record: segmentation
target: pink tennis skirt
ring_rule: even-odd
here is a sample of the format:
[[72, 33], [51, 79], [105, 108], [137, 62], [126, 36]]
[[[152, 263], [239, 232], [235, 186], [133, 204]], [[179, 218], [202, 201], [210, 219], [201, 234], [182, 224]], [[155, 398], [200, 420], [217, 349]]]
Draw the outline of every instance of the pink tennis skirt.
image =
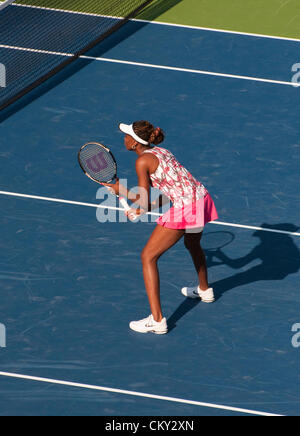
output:
[[181, 208], [177, 208], [173, 207], [156, 221], [156, 223], [164, 227], [172, 229], [188, 229], [190, 230], [195, 229], [200, 229], [199, 231], [203, 230], [204, 226], [209, 222], [214, 221], [218, 219], [218, 214], [213, 200], [209, 193], [205, 197], [193, 203], [186, 205]]

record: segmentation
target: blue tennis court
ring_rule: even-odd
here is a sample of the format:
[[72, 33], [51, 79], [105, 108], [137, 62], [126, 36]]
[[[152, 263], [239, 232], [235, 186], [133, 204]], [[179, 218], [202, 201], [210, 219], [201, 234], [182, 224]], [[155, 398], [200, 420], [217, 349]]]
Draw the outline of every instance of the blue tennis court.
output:
[[[204, 416], [277, 414], [300, 415], [299, 380], [300, 349], [292, 345], [292, 327], [299, 322], [300, 213], [299, 180], [299, 88], [292, 85], [292, 65], [298, 61], [299, 41], [260, 37], [133, 20], [67, 69], [0, 115], [1, 196], [1, 252], [0, 278], [1, 288], [0, 322], [6, 327], [6, 347], [0, 348], [0, 415]], [[221, 250], [207, 253], [209, 278], [218, 299], [211, 305], [185, 299], [180, 292], [182, 287], [195, 284], [197, 279], [189, 254], [181, 241], [160, 260], [162, 304], [171, 330], [166, 336], [139, 335], [128, 328], [129, 321], [148, 315], [148, 304], [143, 282], [140, 254], [154, 228], [155, 223], [98, 223], [97, 218], [97, 186], [84, 177], [78, 166], [77, 151], [87, 141], [99, 141], [111, 147], [119, 165], [119, 176], [128, 179], [128, 186], [136, 186], [135, 158], [125, 150], [117, 124], [145, 118], [165, 129], [167, 148], [205, 184], [215, 201], [220, 217], [219, 222], [206, 226], [205, 233], [230, 231], [233, 242]]]

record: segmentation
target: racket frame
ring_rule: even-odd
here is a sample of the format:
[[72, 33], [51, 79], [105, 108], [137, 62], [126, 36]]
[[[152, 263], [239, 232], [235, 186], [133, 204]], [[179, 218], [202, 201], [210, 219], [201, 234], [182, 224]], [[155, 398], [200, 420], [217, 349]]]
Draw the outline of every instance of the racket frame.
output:
[[[78, 153], [78, 161], [81, 168], [87, 177], [88, 177], [95, 182], [100, 184], [105, 183], [110, 183], [117, 179], [117, 163], [115, 158], [110, 149], [103, 145], [103, 144], [96, 142], [88, 142], [81, 147]], [[105, 151], [109, 153], [114, 163], [115, 169], [115, 175], [111, 180], [105, 181], [101, 181], [97, 180], [89, 174], [87, 172], [83, 167], [80, 157], [81, 152], [88, 146], [94, 144], [92, 145], [96, 145], [100, 148], [104, 149]]]
[[[113, 154], [109, 148], [98, 142], [96, 142], [92, 141], [85, 144], [81, 147], [78, 153], [78, 162], [81, 168], [85, 175], [93, 181], [101, 185], [104, 183], [110, 183], [117, 179], [117, 168], [118, 170], [117, 162]], [[88, 173], [84, 168], [81, 162], [80, 155], [83, 150], [88, 146], [93, 144], [94, 145], [95, 145], [109, 153], [114, 163], [115, 169], [115, 175], [111, 180], [105, 181], [101, 181], [97, 180], [89, 174]], [[125, 210], [126, 211], [127, 211], [131, 210], [131, 208], [128, 204], [125, 198], [120, 196], [116, 194], [117, 198], [118, 197], [121, 204]], [[132, 214], [133, 220], [137, 220], [137, 216], [136, 214]]]

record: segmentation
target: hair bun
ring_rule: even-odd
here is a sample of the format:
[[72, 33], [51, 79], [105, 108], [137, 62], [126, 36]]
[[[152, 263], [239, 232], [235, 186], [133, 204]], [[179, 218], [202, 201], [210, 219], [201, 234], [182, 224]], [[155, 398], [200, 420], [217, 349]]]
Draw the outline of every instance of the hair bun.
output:
[[137, 121], [133, 123], [133, 129], [135, 133], [137, 136], [150, 144], [154, 144], [157, 145], [164, 141], [165, 137], [164, 132], [160, 127], [155, 128], [152, 124], [147, 121]]
[[159, 127], [157, 127], [154, 131], [154, 140], [152, 142], [153, 144], [158, 145], [162, 142], [163, 142], [165, 138], [164, 131]]

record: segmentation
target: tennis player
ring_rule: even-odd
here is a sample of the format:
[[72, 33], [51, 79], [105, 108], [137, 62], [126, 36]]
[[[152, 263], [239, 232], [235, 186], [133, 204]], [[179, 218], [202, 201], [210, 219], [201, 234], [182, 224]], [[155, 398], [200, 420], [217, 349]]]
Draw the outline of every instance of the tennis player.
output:
[[[168, 250], [183, 238], [186, 247], [190, 253], [199, 278], [199, 286], [192, 288], [184, 287], [181, 292], [187, 297], [200, 298], [203, 302], [210, 303], [215, 301], [213, 289], [209, 286], [205, 254], [202, 249], [200, 243], [204, 227], [208, 222], [218, 219], [218, 215], [213, 200], [203, 184], [197, 180], [179, 163], [171, 152], [157, 146], [165, 140], [164, 132], [146, 121], [139, 121], [130, 125], [120, 124], [119, 128], [125, 135], [125, 142], [126, 150], [137, 153], [136, 168], [139, 190], [135, 197], [130, 196], [128, 190], [120, 184], [118, 179], [115, 184], [107, 184], [116, 194], [127, 197], [137, 205], [138, 209], [132, 209], [126, 214], [131, 218], [133, 213], [140, 215], [159, 207], [164, 204], [166, 198], [171, 201], [173, 207], [157, 220], [157, 225], [142, 252], [141, 256], [145, 285], [150, 305], [151, 314], [148, 318], [130, 323], [130, 328], [141, 333], [151, 332], [157, 334], [164, 334], [168, 332], [167, 322], [163, 315], [161, 306], [159, 273], [157, 265], [158, 259]], [[162, 194], [156, 202], [150, 203], [150, 190], [151, 186], [160, 190]]]

